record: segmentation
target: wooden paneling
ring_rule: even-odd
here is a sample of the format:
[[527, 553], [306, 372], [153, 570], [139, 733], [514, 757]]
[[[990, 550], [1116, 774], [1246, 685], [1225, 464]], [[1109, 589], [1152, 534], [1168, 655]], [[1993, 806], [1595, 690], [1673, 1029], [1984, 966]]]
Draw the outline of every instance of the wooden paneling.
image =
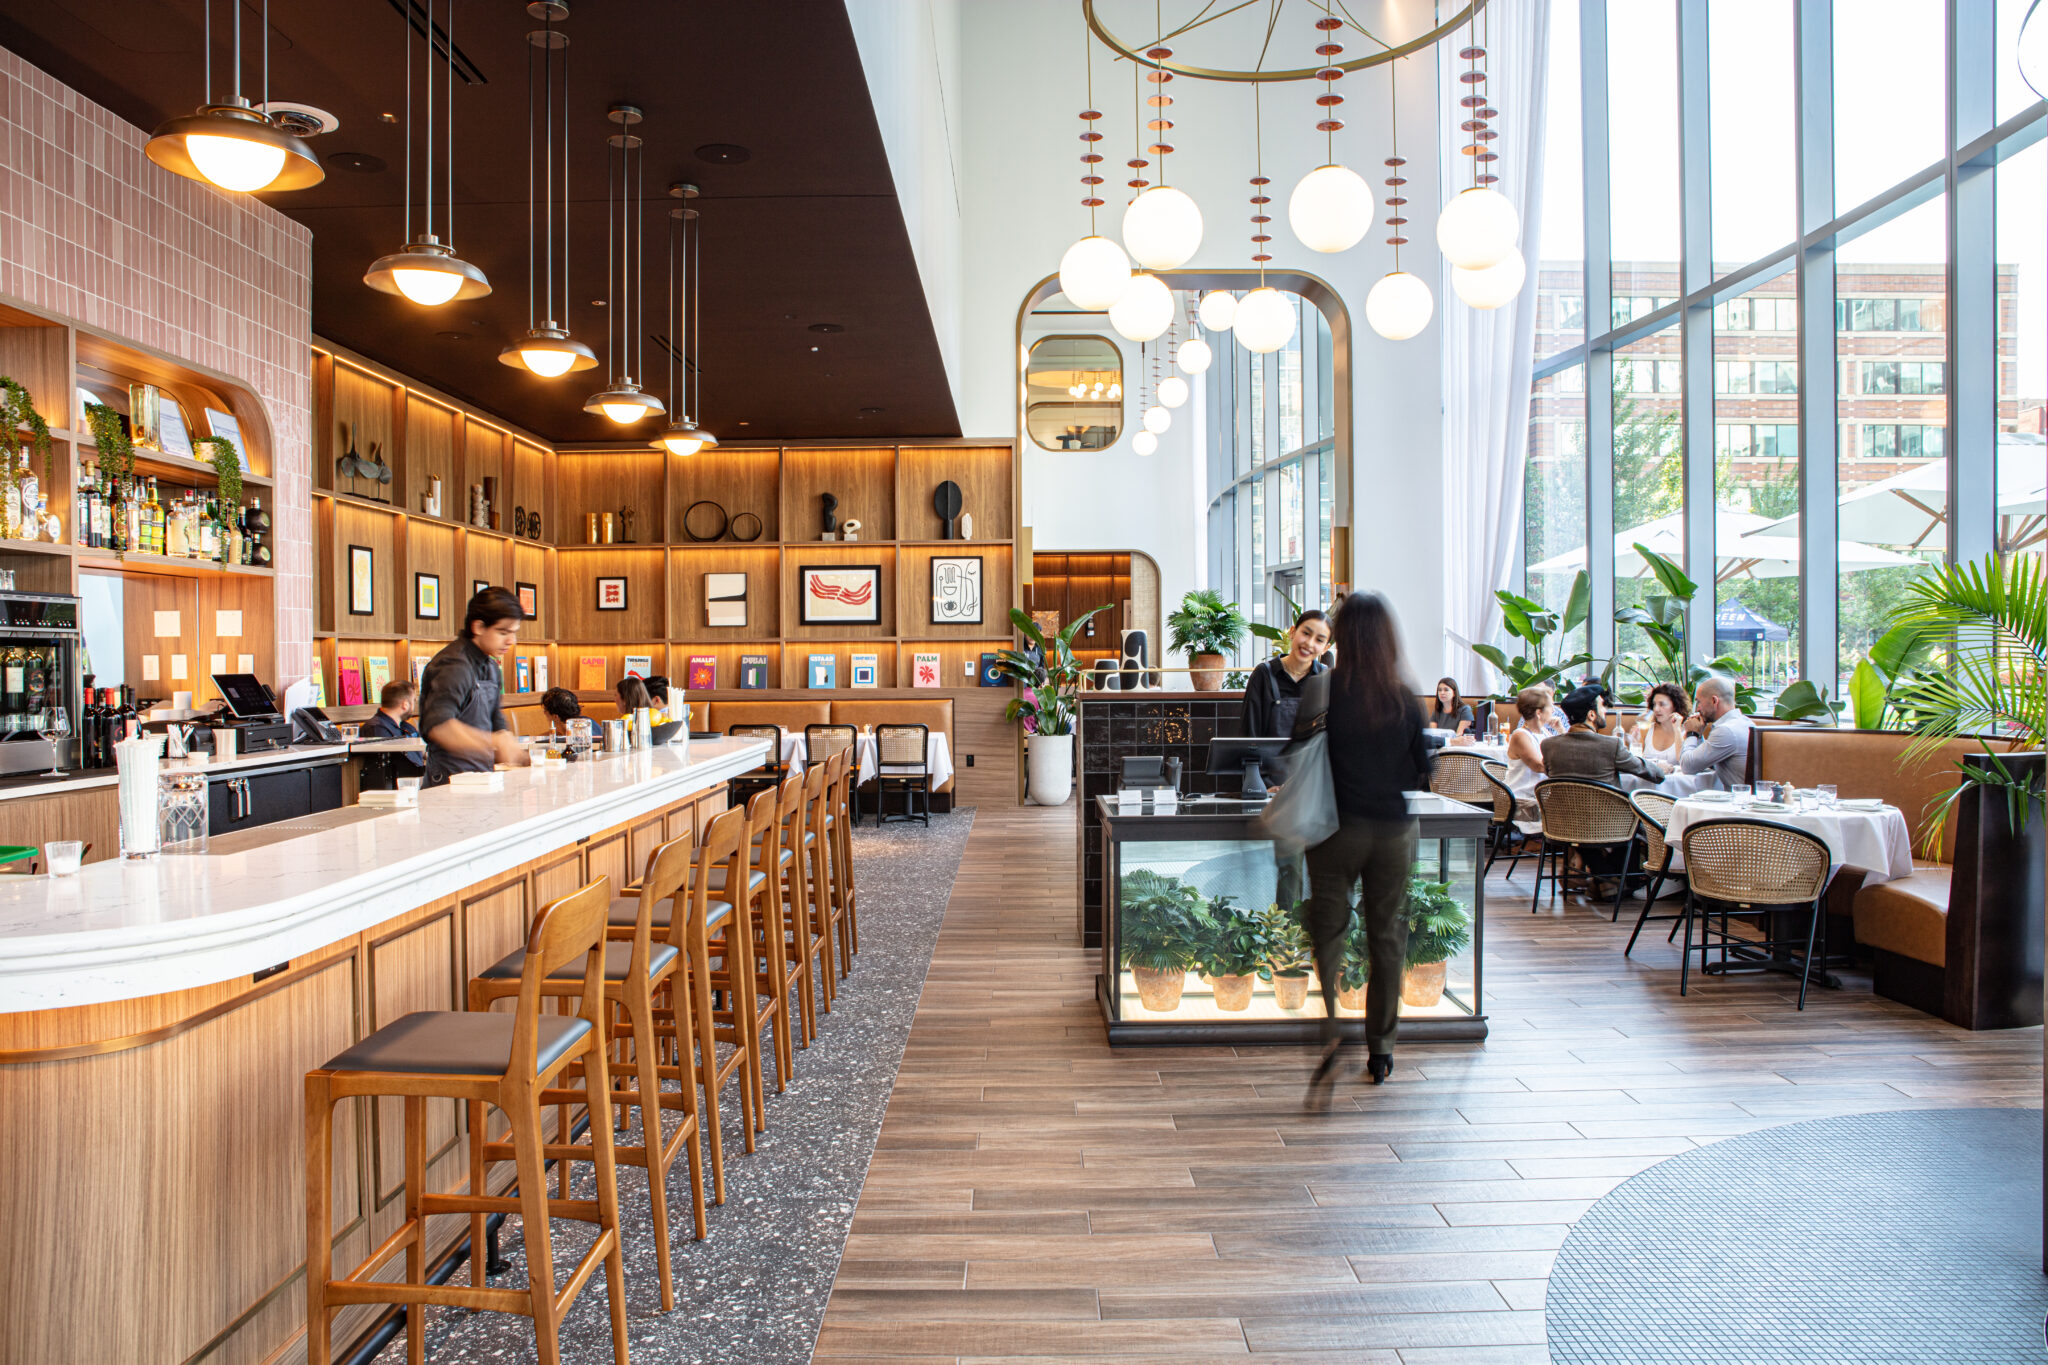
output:
[[[456, 529], [414, 519], [405, 522], [409, 549], [404, 583], [404, 610], [411, 636], [446, 640], [457, 634], [470, 589], [467, 581], [459, 581], [456, 569]], [[439, 579], [439, 618], [428, 618], [419, 616], [417, 574], [431, 575]]]
[[514, 507], [523, 506], [511, 485], [508, 468], [507, 448], [508, 438], [504, 432], [489, 424], [472, 420], [465, 415], [461, 420], [461, 445], [463, 456], [460, 482], [464, 499], [457, 513], [461, 520], [467, 520], [469, 485], [484, 485], [486, 479], [496, 480], [496, 497], [491, 509], [493, 529], [511, 533], [515, 528]]
[[[513, 437], [510, 477], [510, 491], [515, 505], [524, 505], [531, 514], [544, 514], [548, 497], [546, 486], [547, 467], [551, 457], [550, 453], [541, 447]], [[554, 529], [546, 524], [548, 518], [543, 515], [543, 539], [552, 537]]]
[[[607, 452], [599, 454], [561, 454], [556, 457], [556, 490], [549, 507], [549, 525], [543, 526], [553, 544], [578, 545], [589, 543], [586, 533], [587, 513], [632, 511], [632, 541], [641, 545], [660, 544], [664, 529], [664, 470], [665, 452], [645, 450], [638, 452]], [[617, 543], [624, 543], [624, 526], [615, 521]]]
[[[990, 640], [1007, 636], [1013, 596], [1012, 552], [1009, 546], [956, 542], [946, 546], [903, 546], [898, 553], [900, 572], [900, 600], [899, 632], [905, 635], [919, 634], [935, 638]], [[932, 562], [941, 558], [979, 558], [981, 562], [982, 603], [981, 620], [978, 624], [936, 624], [932, 618]]]
[[952, 737], [953, 792], [956, 805], [973, 805], [985, 810], [1015, 804], [1019, 787], [1019, 751], [1017, 723], [1005, 719], [1004, 709], [1015, 692], [1008, 687], [954, 693], [954, 733]]
[[[463, 1008], [463, 992], [456, 979], [459, 965], [455, 912], [451, 907], [388, 937], [371, 941], [368, 953], [369, 1029], [375, 1031], [412, 1012], [445, 1011]], [[403, 1191], [403, 1101], [393, 1097], [379, 1097], [373, 1107], [373, 1180], [375, 1203], [381, 1206]], [[428, 1101], [427, 1150], [434, 1154], [454, 1138], [456, 1127], [456, 1102], [440, 1099]]]
[[[670, 553], [670, 610], [668, 625], [670, 637], [681, 642], [715, 644], [747, 640], [765, 641], [779, 638], [781, 597], [779, 567], [783, 551], [773, 547], [758, 548], [727, 544], [671, 548]], [[747, 577], [747, 624], [743, 627], [708, 627], [705, 576], [714, 573], [744, 573]]]
[[511, 588], [521, 581], [537, 586], [537, 619], [528, 623], [522, 632], [526, 637], [547, 640], [561, 638], [556, 576], [553, 570], [553, 553], [533, 543], [515, 542], [510, 545], [512, 580], [502, 584]]
[[336, 480], [335, 461], [352, 449], [367, 459], [372, 442], [378, 443], [389, 461], [395, 449], [395, 386], [342, 362], [333, 366], [334, 377], [332, 454], [314, 470], [316, 487], [331, 489], [338, 487]]
[[904, 446], [899, 449], [897, 536], [905, 540], [936, 540], [945, 537], [945, 524], [933, 508], [933, 495], [940, 482], [951, 480], [962, 489], [962, 510], [972, 518], [973, 540], [1007, 541], [1014, 536], [1012, 453], [1010, 447], [932, 447]]
[[585, 847], [584, 882], [593, 881], [602, 876], [610, 878], [613, 894], [618, 895], [626, 884], [637, 879], [637, 873], [629, 870], [636, 867], [631, 855], [632, 849], [628, 830], [621, 828], [590, 840]]
[[[442, 480], [442, 515], [453, 520], [467, 520], [468, 503], [456, 470], [456, 414], [442, 405], [408, 393], [403, 455], [400, 474], [404, 481], [392, 499], [410, 513], [422, 511], [421, 498], [430, 491], [432, 477]], [[386, 459], [393, 458], [387, 447]]]
[[[93, 863], [119, 856], [119, 824], [115, 787], [106, 787], [39, 797], [22, 797], [0, 803], [0, 843], [41, 847], [54, 840], [80, 840], [92, 844], [86, 860]], [[38, 859], [41, 870], [47, 871], [47, 861]]]
[[[653, 676], [667, 672], [666, 658], [669, 648], [658, 640], [644, 642], [610, 645], [564, 645], [556, 647], [551, 684], [573, 690], [587, 701], [594, 698], [610, 699], [624, 672], [624, 660], [627, 655], [648, 655]], [[586, 657], [597, 657], [605, 660], [605, 681], [602, 688], [584, 688], [581, 678], [581, 661]], [[680, 691], [683, 682], [679, 675], [671, 675], [674, 687]], [[586, 714], [596, 715], [586, 708]]]
[[[907, 673], [899, 673], [893, 645], [886, 642], [856, 642], [821, 640], [816, 642], [794, 643], [783, 646], [783, 679], [788, 688], [806, 690], [809, 698], [829, 701], [861, 699], [865, 692], [852, 689], [852, 656], [855, 652], [876, 655], [878, 675], [877, 688], [890, 688], [909, 685]], [[836, 661], [836, 687], [830, 690], [808, 689], [810, 656], [815, 655], [833, 655]]]
[[27, 390], [36, 410], [50, 428], [83, 429], [73, 392], [71, 334], [68, 327], [29, 321], [22, 315], [22, 321], [0, 320], [0, 374], [13, 378]]
[[668, 648], [667, 673], [674, 689], [681, 690], [687, 687], [689, 660], [693, 657], [710, 657], [716, 662], [715, 683], [712, 691], [736, 690], [739, 686], [741, 659], [746, 656], [765, 657], [768, 661], [768, 685], [773, 688], [781, 677], [796, 679], [798, 675], [780, 673], [780, 648], [774, 644], [762, 642], [723, 644], [698, 641], [672, 643]]
[[[396, 537], [400, 522], [394, 515], [335, 499], [332, 503], [332, 545], [328, 547], [335, 598], [335, 624], [330, 628], [339, 633], [399, 635], [406, 603], [398, 590], [399, 568]], [[366, 615], [350, 612], [350, 546], [368, 546], [373, 553], [373, 611]]]
[[159, 698], [167, 704], [176, 690], [195, 690], [200, 666], [206, 661], [199, 656], [197, 580], [132, 572], [124, 575], [123, 596], [124, 675], [142, 697]]
[[[664, 601], [666, 552], [661, 549], [608, 548], [591, 551], [562, 551], [556, 556], [559, 590], [554, 616], [559, 628], [557, 638], [569, 641], [666, 638], [667, 633]], [[600, 577], [624, 577], [627, 581], [627, 605], [624, 611], [596, 609], [596, 580]]]
[[758, 542], [771, 543], [781, 538], [778, 489], [780, 452], [774, 449], [735, 450], [721, 449], [699, 456], [669, 458], [670, 513], [668, 539], [675, 544], [692, 543], [682, 524], [685, 512], [697, 501], [712, 501], [725, 511], [728, 521], [750, 512], [763, 523]]
[[[900, 676], [905, 687], [912, 686], [914, 655], [918, 653], [937, 653], [940, 657], [940, 689], [948, 691], [979, 690], [979, 665], [982, 652], [993, 652], [997, 647], [992, 641], [926, 640], [907, 640], [899, 646], [901, 657]], [[1010, 692], [1006, 688], [999, 690], [1006, 699]], [[967, 671], [968, 665], [975, 670], [971, 676]]]
[[[219, 695], [211, 680], [216, 660], [224, 666], [218, 671], [241, 672], [241, 656], [248, 654], [260, 679], [273, 680], [276, 660], [274, 598], [274, 579], [223, 575], [195, 579], [197, 657], [193, 665], [199, 675], [194, 700], [202, 707]], [[239, 634], [221, 634], [222, 612], [239, 613]], [[237, 624], [231, 616], [225, 624]]]
[[[462, 551], [458, 600], [464, 607], [474, 591], [473, 583], [479, 579], [490, 585], [510, 587], [514, 576], [510, 569], [511, 539], [473, 528], [463, 528], [460, 532]], [[460, 610], [458, 606], [456, 629], [460, 629]]]
[[890, 540], [896, 535], [894, 474], [896, 455], [892, 447], [873, 448], [787, 449], [783, 452], [780, 499], [782, 538], [791, 542], [818, 541], [823, 529], [821, 494], [830, 492], [839, 500], [835, 513], [841, 524], [850, 519], [862, 522], [862, 540]]
[[534, 914], [552, 901], [575, 891], [585, 884], [582, 852], [580, 848], [556, 855], [535, 864], [532, 873], [532, 904]]
[[[828, 544], [790, 546], [785, 550], [782, 591], [783, 636], [787, 639], [807, 640], [886, 638], [896, 633], [896, 549], [889, 546]], [[807, 626], [802, 623], [801, 598], [801, 569], [807, 566], [864, 566], [879, 565], [881, 569], [881, 617], [879, 625], [862, 625], [834, 622]]]

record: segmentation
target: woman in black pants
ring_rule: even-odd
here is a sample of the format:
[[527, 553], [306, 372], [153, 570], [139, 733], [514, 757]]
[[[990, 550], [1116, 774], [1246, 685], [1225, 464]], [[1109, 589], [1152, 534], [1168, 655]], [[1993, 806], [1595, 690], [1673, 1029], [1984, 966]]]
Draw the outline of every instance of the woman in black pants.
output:
[[[1391, 1074], [1407, 933], [1403, 908], [1417, 844], [1417, 822], [1407, 814], [1405, 791], [1428, 789], [1429, 769], [1420, 709], [1402, 667], [1393, 618], [1384, 600], [1374, 594], [1353, 594], [1339, 606], [1333, 628], [1337, 662], [1327, 677], [1327, 704], [1322, 716], [1340, 826], [1328, 840], [1306, 851], [1311, 891], [1307, 918], [1324, 999], [1323, 1052], [1306, 1100], [1310, 1106], [1327, 1105], [1342, 1041], [1336, 1011], [1336, 996], [1351, 916], [1350, 890], [1359, 887], [1358, 913], [1363, 919], [1370, 954], [1364, 1030], [1368, 1053], [1367, 1078], [1377, 1085]], [[1317, 720], [1305, 695], [1297, 735]]]

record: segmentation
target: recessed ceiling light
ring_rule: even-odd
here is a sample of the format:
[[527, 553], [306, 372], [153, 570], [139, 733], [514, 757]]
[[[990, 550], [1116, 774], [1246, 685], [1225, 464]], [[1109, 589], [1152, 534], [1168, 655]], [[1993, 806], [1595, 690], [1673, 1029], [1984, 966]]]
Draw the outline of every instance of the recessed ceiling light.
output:
[[398, 122], [398, 117], [395, 113], [389, 112], [384, 112], [379, 115], [379, 121], [388, 124], [394, 124]]
[[808, 330], [814, 333], [825, 334], [836, 334], [843, 333], [845, 329], [842, 324], [830, 322], [811, 323]]
[[267, 101], [256, 106], [271, 117], [273, 121], [293, 135], [304, 138], [332, 132], [339, 127], [340, 121], [337, 116], [323, 109], [302, 103], [283, 101]]
[[386, 169], [387, 163], [384, 159], [362, 152], [330, 153], [326, 158], [326, 163], [329, 167], [343, 171], [365, 174], [379, 173]]
[[882, 413], [885, 409], [879, 406], [864, 407], [859, 410], [861, 415], [874, 415]]
[[751, 159], [751, 151], [747, 148], [736, 144], [716, 143], [707, 143], [695, 148], [695, 155], [701, 160], [717, 164], [728, 165], [741, 164]]
[[810, 352], [817, 353], [820, 349], [818, 346], [814, 345], [809, 348]]
[[602, 298], [593, 298], [590, 302], [591, 306], [601, 308], [607, 306], [607, 301]]
[[453, 342], [463, 342], [471, 339], [471, 334], [457, 331], [440, 331], [435, 334], [441, 339]]

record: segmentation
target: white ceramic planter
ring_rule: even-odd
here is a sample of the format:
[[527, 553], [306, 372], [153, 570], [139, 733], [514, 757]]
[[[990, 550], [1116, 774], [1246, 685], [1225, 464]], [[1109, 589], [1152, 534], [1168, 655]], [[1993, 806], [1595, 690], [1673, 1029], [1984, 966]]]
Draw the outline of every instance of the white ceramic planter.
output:
[[1073, 735], [1056, 736], [1034, 735], [1029, 738], [1027, 764], [1030, 800], [1034, 805], [1053, 806], [1065, 804], [1073, 792]]

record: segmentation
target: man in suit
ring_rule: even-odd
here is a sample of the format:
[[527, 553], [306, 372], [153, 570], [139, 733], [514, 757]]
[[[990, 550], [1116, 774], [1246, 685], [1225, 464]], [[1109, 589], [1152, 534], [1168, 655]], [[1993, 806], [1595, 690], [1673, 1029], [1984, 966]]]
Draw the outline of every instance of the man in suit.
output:
[[1749, 782], [1748, 761], [1751, 719], [1738, 710], [1733, 685], [1725, 678], [1712, 676], [1702, 679], [1697, 687], [1694, 712], [1685, 720], [1685, 748], [1680, 757], [1679, 769], [1688, 775], [1712, 771], [1722, 789]]
[[1662, 770], [1631, 752], [1621, 737], [1598, 733], [1606, 718], [1605, 689], [1597, 685], [1579, 686], [1560, 703], [1570, 728], [1563, 734], [1543, 739], [1541, 747], [1546, 777], [1580, 778], [1619, 787], [1622, 774], [1638, 776], [1654, 782], [1662, 779]]

